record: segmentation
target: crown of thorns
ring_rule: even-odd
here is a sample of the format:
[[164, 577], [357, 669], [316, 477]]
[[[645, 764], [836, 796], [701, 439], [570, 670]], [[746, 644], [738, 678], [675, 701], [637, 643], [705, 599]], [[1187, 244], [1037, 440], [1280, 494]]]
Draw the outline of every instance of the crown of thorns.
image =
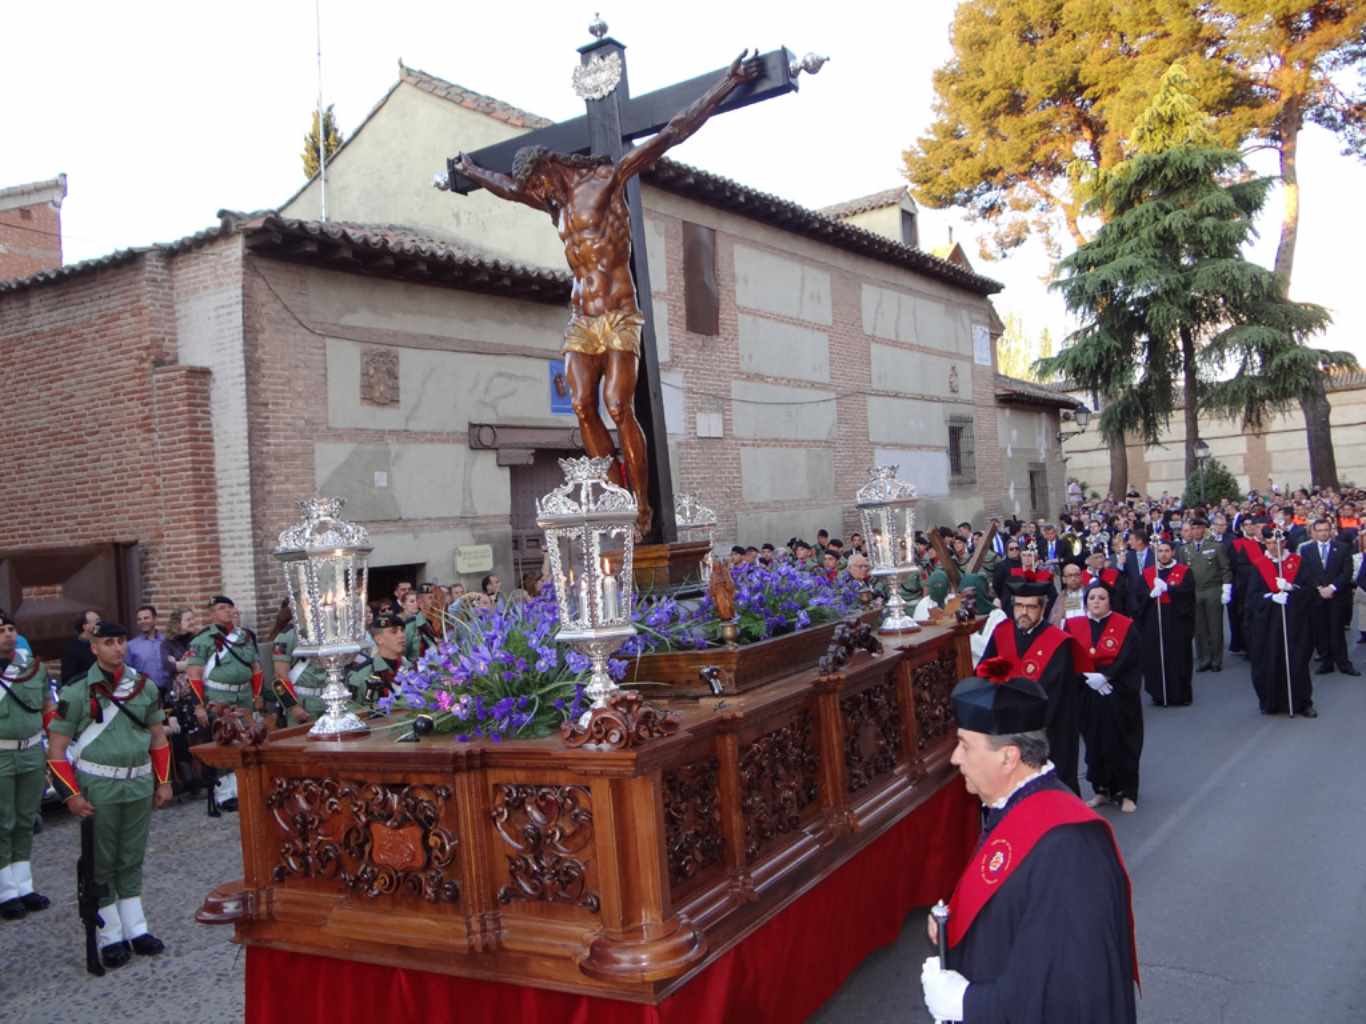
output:
[[558, 153], [543, 146], [522, 147], [515, 153], [512, 168], [512, 175], [518, 186], [525, 187], [533, 173], [545, 162], [552, 161], [571, 168], [588, 168], [606, 165], [612, 162], [610, 157], [604, 155], [596, 156]]

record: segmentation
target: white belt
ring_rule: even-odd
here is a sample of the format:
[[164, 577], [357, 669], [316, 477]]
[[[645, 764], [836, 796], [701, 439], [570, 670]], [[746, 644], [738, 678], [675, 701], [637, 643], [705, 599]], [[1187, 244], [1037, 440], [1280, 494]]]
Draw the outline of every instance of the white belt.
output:
[[15, 740], [9, 739], [0, 740], [0, 751], [22, 751], [40, 745], [44, 734], [41, 731], [26, 739]]
[[132, 780], [152, 775], [152, 766], [150, 762], [134, 767], [118, 767], [99, 764], [82, 759], [76, 765], [77, 771], [97, 777], [124, 780]]
[[239, 684], [228, 684], [215, 681], [205, 680], [204, 684], [206, 688], [222, 692], [228, 692], [235, 693], [241, 690], [245, 683]]
[[315, 687], [296, 684], [294, 688], [297, 695], [312, 697], [321, 697], [325, 687]]

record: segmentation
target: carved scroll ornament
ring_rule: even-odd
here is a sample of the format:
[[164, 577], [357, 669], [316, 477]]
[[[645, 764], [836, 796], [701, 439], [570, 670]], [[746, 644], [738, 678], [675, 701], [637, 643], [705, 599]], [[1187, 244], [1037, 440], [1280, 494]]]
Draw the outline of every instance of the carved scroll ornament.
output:
[[721, 825], [718, 757], [711, 755], [700, 761], [670, 769], [663, 774], [664, 806], [667, 859], [671, 884], [678, 885], [697, 875], [702, 870], [721, 861], [725, 843]]
[[760, 736], [741, 749], [739, 764], [742, 812], [745, 825], [745, 855], [747, 863], [753, 863], [765, 846], [778, 836], [791, 833], [800, 827], [802, 812], [819, 797], [819, 757], [815, 748], [813, 714], [805, 708], [788, 724]]
[[586, 886], [588, 858], [582, 855], [593, 840], [593, 819], [589, 789], [576, 785], [546, 785], [500, 784], [495, 787], [495, 801], [490, 815], [501, 838], [514, 852], [507, 856], [509, 883], [499, 890], [498, 900], [505, 904], [517, 901], [575, 904], [596, 914], [600, 908], [600, 897]]
[[856, 694], [841, 699], [840, 704], [844, 720], [844, 750], [848, 792], [855, 793], [867, 787], [874, 779], [893, 771], [903, 749], [901, 714], [896, 696], [894, 679], [885, 682], [870, 686]]

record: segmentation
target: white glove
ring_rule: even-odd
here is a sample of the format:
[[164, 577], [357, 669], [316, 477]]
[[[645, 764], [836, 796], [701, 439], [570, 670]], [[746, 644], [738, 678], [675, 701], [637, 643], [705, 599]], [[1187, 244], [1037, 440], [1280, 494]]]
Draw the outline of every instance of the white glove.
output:
[[1099, 689], [1100, 696], [1110, 696], [1113, 692], [1113, 687], [1111, 683], [1106, 682], [1101, 689]]
[[1221, 600], [1221, 604], [1226, 605], [1230, 604], [1232, 593], [1232, 584], [1222, 584]]
[[1157, 599], [1164, 593], [1164, 588], [1161, 584], [1160, 579], [1157, 586], [1156, 584], [1149, 592], [1150, 598]]
[[1086, 684], [1100, 694], [1108, 683], [1103, 674], [1096, 672], [1086, 672], [1084, 676]]
[[1277, 583], [1278, 589], [1283, 592], [1288, 592], [1292, 590], [1294, 584], [1282, 577], [1277, 577]]
[[1155, 597], [1168, 591], [1168, 585], [1166, 581], [1160, 577], [1155, 577], [1154, 590], [1158, 593], [1154, 594]]
[[957, 971], [945, 970], [940, 967], [938, 956], [930, 956], [926, 960], [922, 969], [921, 981], [927, 1010], [936, 1021], [962, 1021], [964, 1016], [964, 997], [969, 984], [968, 980]]
[[1284, 592], [1279, 592], [1275, 594], [1268, 595], [1274, 603], [1284, 606], [1288, 603], [1288, 595]]

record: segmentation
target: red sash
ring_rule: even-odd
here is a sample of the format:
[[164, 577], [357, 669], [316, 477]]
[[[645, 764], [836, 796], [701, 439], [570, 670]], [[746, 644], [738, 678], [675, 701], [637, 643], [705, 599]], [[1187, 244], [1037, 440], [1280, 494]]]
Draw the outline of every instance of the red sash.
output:
[[[1264, 553], [1252, 560], [1267, 588], [1273, 594], [1278, 592], [1276, 563]], [[1301, 564], [1300, 556], [1294, 554], [1284, 555], [1281, 565], [1281, 572], [1287, 581], [1293, 583], [1296, 577]]]
[[1254, 561], [1259, 554], [1263, 551], [1262, 545], [1257, 541], [1246, 537], [1242, 537], [1233, 541], [1233, 546], [1249, 560]]
[[[1187, 566], [1182, 563], [1175, 563], [1164, 578], [1169, 587], [1176, 587], [1181, 585], [1188, 570]], [[1153, 586], [1157, 570], [1155, 565], [1142, 570], [1142, 575], [1150, 591]], [[1170, 591], [1163, 593], [1158, 600], [1162, 604], [1171, 604]]]
[[1053, 581], [1053, 574], [1049, 571], [1040, 569], [1031, 571], [1018, 567], [1010, 569], [1009, 575], [1013, 578], [1022, 579], [1031, 582], [1047, 583]]
[[1093, 576], [1088, 569], [1083, 571], [1083, 586], [1086, 586], [1098, 579], [1101, 584], [1108, 588], [1116, 586], [1120, 574], [1118, 569], [1112, 567], [1108, 567], [1100, 571], [1099, 577]]
[[1076, 617], [1066, 620], [1066, 629], [1076, 645], [1076, 671], [1081, 672], [1091, 672], [1113, 663], [1118, 656], [1133, 620], [1121, 614], [1112, 612], [1107, 618], [1099, 637], [1092, 643], [1089, 617]]
[[[998, 624], [993, 634], [996, 656], [1007, 659], [1012, 665], [1011, 677], [1021, 676], [1039, 682], [1040, 676], [1060, 645], [1070, 639], [1069, 634], [1054, 626], [1044, 626], [1030, 644], [1023, 657], [1016, 649], [1014, 622], [1006, 621]], [[978, 675], [986, 677], [985, 665], [988, 660], [984, 658], [978, 665]]]
[[1069, 792], [1047, 789], [1023, 798], [1002, 819], [964, 869], [951, 898], [947, 942], [955, 948], [966, 935], [978, 914], [1031, 852], [1039, 840], [1056, 827], [1097, 822], [1105, 827], [1126, 882], [1131, 940], [1133, 980], [1140, 984], [1132, 904], [1132, 885], [1111, 825]]

